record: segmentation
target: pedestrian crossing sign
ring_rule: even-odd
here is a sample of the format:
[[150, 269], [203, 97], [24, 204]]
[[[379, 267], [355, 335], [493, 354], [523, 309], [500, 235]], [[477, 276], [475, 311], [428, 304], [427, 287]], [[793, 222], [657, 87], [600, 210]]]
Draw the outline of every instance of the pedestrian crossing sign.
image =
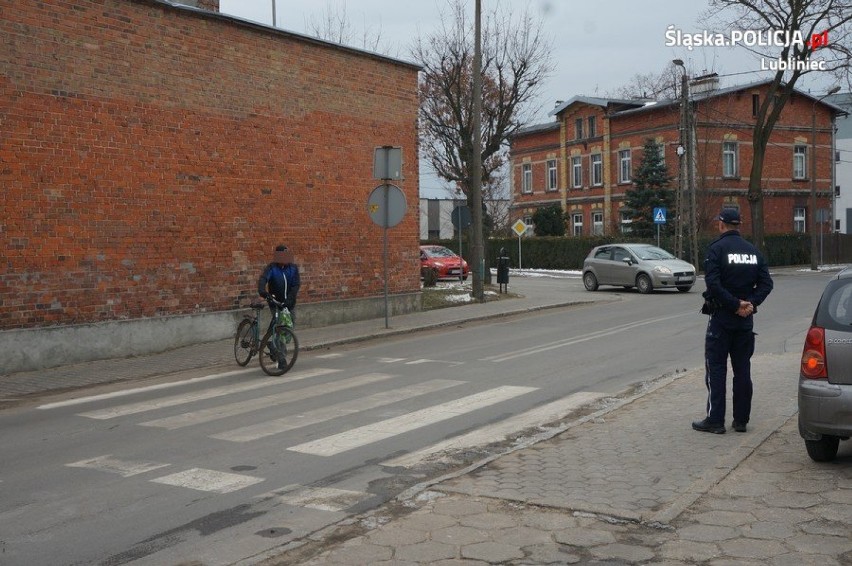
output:
[[654, 216], [654, 224], [666, 224], [666, 208], [662, 207], [655, 207], [653, 212]]

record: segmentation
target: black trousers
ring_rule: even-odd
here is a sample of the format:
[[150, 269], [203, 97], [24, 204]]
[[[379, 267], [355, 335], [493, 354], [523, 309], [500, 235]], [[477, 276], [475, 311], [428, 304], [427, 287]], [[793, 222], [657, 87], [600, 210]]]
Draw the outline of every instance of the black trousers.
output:
[[726, 404], [726, 378], [729, 357], [733, 368], [732, 397], [733, 420], [744, 424], [749, 422], [753, 392], [750, 368], [750, 360], [754, 352], [755, 344], [755, 335], [752, 328], [735, 329], [727, 328], [714, 317], [710, 317], [705, 338], [705, 362], [706, 374], [705, 381], [708, 392], [707, 407], [707, 419], [713, 423], [724, 424]]

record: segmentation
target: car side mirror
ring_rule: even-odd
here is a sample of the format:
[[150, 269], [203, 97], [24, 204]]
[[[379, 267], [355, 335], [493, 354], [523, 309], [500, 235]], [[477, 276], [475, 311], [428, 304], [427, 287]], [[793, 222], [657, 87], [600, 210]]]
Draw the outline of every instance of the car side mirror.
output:
[[628, 265], [628, 266], [633, 264], [632, 259], [628, 257], [622, 259], [622, 261]]

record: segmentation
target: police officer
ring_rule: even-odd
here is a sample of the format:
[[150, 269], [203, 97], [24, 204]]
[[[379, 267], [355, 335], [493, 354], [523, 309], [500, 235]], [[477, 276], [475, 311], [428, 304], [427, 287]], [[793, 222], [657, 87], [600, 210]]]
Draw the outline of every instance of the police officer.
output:
[[704, 294], [708, 308], [705, 312], [710, 315], [705, 338], [705, 351], [706, 385], [708, 392], [706, 418], [692, 423], [692, 428], [698, 431], [722, 434], [726, 432], [725, 424], [727, 359], [730, 355], [733, 374], [733, 430], [745, 433], [750, 414], [753, 389], [750, 371], [750, 360], [754, 350], [753, 314], [774, 287], [764, 258], [754, 246], [742, 238], [738, 230], [741, 221], [738, 209], [724, 208], [716, 220], [721, 235], [710, 244], [704, 264], [707, 289]]

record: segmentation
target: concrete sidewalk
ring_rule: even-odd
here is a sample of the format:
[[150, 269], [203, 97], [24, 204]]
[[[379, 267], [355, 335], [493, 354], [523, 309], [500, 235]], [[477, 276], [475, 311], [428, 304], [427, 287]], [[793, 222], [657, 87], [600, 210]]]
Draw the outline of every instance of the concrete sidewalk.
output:
[[[753, 361], [755, 392], [752, 420], [747, 433], [708, 434], [691, 431], [690, 420], [699, 417], [704, 396], [703, 371], [696, 370], [659, 380], [637, 394], [573, 422], [565, 422], [541, 435], [545, 438], [408, 490], [393, 502], [361, 516], [349, 518], [273, 554], [247, 559], [243, 564], [581, 564], [614, 565], [629, 564], [772, 565], [852, 565], [852, 442], [841, 443], [838, 460], [828, 465], [811, 462], [796, 429], [796, 381], [799, 353], [793, 352], [782, 356], [756, 355]], [[580, 285], [558, 280], [513, 278], [511, 290], [523, 297], [392, 317], [388, 329], [383, 319], [299, 331], [301, 345], [309, 349], [561, 306], [619, 299], [616, 294], [586, 293]], [[0, 376], [0, 399], [15, 400], [61, 390], [209, 369], [213, 366], [236, 370], [230, 339], [137, 358], [106, 360], [46, 370]]]
[[[392, 504], [314, 535], [314, 540], [267, 559], [263, 564], [359, 565], [550, 564], [618, 565], [643, 564], [730, 566], [850, 565], [852, 556], [852, 447], [844, 443], [836, 463], [819, 465], [809, 460], [796, 428], [795, 370], [799, 353], [768, 355], [754, 357], [755, 401], [747, 433], [708, 434], [691, 431], [690, 420], [700, 416], [704, 388], [701, 370], [656, 382], [651, 389], [554, 431], [553, 437], [408, 491]], [[329, 550], [327, 540], [346, 540]]]

